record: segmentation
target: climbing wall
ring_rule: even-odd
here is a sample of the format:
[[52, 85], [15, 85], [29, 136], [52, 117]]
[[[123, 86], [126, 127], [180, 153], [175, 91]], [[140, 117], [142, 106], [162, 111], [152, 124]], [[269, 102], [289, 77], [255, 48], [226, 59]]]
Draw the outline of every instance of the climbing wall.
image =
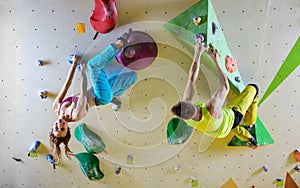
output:
[[[289, 187], [300, 185], [300, 174], [293, 168], [298, 164], [293, 157], [294, 150], [300, 148], [298, 134], [300, 130], [299, 125], [300, 101], [299, 97], [300, 87], [299, 80], [300, 76], [297, 59], [297, 54], [285, 61], [291, 51], [299, 38], [300, 2], [296, 0], [259, 0], [249, 1], [232, 0], [228, 1], [210, 0], [233, 57], [237, 60], [239, 72], [244, 83], [257, 83], [260, 87], [260, 97], [268, 92], [268, 97], [260, 104], [259, 116], [275, 143], [262, 146], [255, 150], [245, 147], [232, 147], [227, 145], [234, 135], [221, 139], [209, 139], [198, 131], [193, 131], [192, 135], [184, 144], [174, 145], [168, 144], [166, 136], [168, 122], [172, 117], [170, 107], [182, 97], [189, 67], [193, 56], [185, 46], [177, 40], [162, 26], [198, 2], [194, 0], [169, 0], [161, 1], [131, 0], [116, 1], [119, 15], [115, 29], [106, 34], [100, 34], [94, 41], [95, 32], [89, 22], [94, 6], [93, 1], [70, 0], [66, 1], [19, 1], [1, 0], [0, 5], [0, 18], [1, 22], [0, 39], [1, 62], [0, 77], [1, 90], [0, 97], [1, 108], [0, 141], [0, 187], [96, 187], [225, 187]], [[88, 116], [79, 122], [70, 124], [72, 133], [80, 123], [84, 123], [93, 131], [101, 137], [106, 145], [106, 152], [94, 155], [99, 159], [100, 167], [104, 174], [104, 178], [97, 181], [91, 181], [82, 173], [78, 161], [74, 158], [70, 160], [63, 156], [63, 165], [55, 168], [46, 159], [47, 154], [51, 153], [48, 141], [49, 132], [56, 117], [51, 108], [54, 99], [63, 83], [70, 65], [66, 60], [70, 54], [77, 53], [88, 59], [101, 51], [119, 35], [131, 27], [135, 30], [148, 32], [158, 44], [158, 56], [154, 63], [145, 69], [137, 71], [138, 80], [122, 97], [123, 107], [117, 112], [113, 112], [110, 105], [91, 109]], [[218, 80], [210, 70], [203, 66], [200, 73], [195, 100], [206, 101], [218, 85]], [[86, 152], [85, 147], [72, 136], [69, 146], [74, 153]], [[40, 143], [36, 157], [28, 157], [28, 149], [37, 139]], [[77, 71], [69, 95], [79, 92], [80, 76]], [[295, 66], [294, 70], [276, 74], [286, 62]], [[270, 94], [269, 86], [276, 76], [279, 84]], [[112, 72], [120, 68], [119, 64], [114, 60], [110, 66]], [[84, 23], [85, 32], [78, 33], [77, 23]], [[48, 92], [47, 98], [43, 99], [39, 94], [44, 91]]]

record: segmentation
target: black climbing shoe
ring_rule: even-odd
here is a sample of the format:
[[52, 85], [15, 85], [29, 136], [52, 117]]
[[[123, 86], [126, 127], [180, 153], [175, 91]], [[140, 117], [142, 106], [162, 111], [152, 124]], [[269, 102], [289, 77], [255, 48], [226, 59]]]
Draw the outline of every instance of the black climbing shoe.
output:
[[252, 136], [247, 142], [248, 142], [249, 147], [254, 148], [252, 149], [256, 149], [258, 147], [258, 143], [256, 139]]

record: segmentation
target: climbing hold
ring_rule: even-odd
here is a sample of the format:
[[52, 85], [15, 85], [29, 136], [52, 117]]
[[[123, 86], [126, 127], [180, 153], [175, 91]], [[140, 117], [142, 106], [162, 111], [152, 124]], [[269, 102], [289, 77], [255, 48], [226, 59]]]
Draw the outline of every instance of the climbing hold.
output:
[[127, 158], [126, 163], [128, 164], [132, 164], [133, 162], [133, 156], [131, 155], [127, 155]]
[[48, 92], [45, 90], [41, 91], [40, 90], [40, 95], [41, 99], [46, 99], [48, 96]]
[[18, 162], [21, 162], [23, 160], [19, 158], [12, 157], [12, 159]]
[[36, 64], [39, 66], [43, 66], [43, 61], [41, 60], [36, 60]]
[[73, 64], [73, 60], [74, 54], [70, 54], [72, 55], [69, 55], [67, 59], [70, 64]]
[[[209, 43], [209, 50], [212, 52], [214, 52], [216, 49], [212, 43]], [[220, 58], [220, 54], [219, 52], [219, 56]]]
[[191, 181], [191, 186], [194, 187], [198, 186], [199, 184], [198, 183], [198, 179], [195, 177], [192, 176], [190, 177]]
[[277, 187], [282, 187], [283, 186], [283, 182], [284, 182], [282, 178], [278, 178], [276, 179], [277, 183], [276, 182]]
[[194, 16], [193, 21], [197, 27], [198, 26], [199, 26], [201, 22], [201, 17], [197, 16], [199, 17], [195, 17]]
[[53, 169], [56, 169], [54, 168], [58, 165], [57, 164], [54, 158], [51, 154], [49, 154], [46, 156], [46, 160], [47, 160], [53, 165]]
[[[72, 54], [67, 57], [67, 61], [71, 64], [73, 64], [73, 60], [74, 54]], [[77, 66], [78, 70], [80, 71], [81, 70], [80, 66], [80, 62]]]
[[120, 174], [121, 170], [121, 167], [117, 167], [115, 171], [115, 172], [117, 175]]
[[217, 31], [218, 28], [215, 22], [212, 22], [212, 34], [215, 35]]
[[99, 164], [100, 166], [99, 160], [97, 157], [90, 153], [77, 153], [79, 154], [75, 154], [75, 158], [79, 161], [80, 167], [83, 173], [88, 179], [93, 180], [101, 180], [104, 176], [103, 172], [100, 169]]
[[77, 32], [80, 34], [85, 33], [85, 24], [83, 23], [78, 23], [76, 24], [77, 30]]
[[236, 71], [237, 67], [237, 63], [234, 59], [227, 55], [225, 59], [226, 62], [225, 63], [226, 70], [230, 73], [234, 73]]
[[294, 168], [294, 169], [296, 172], [300, 172], [300, 164], [297, 164]]
[[198, 33], [194, 36], [197, 38], [200, 38], [202, 43], [203, 42], [204, 42], [205, 39], [203, 35], [204, 34]]
[[104, 34], [109, 32], [114, 28], [117, 21], [118, 15], [116, 5], [116, 0], [94, 0], [94, 9], [93, 13], [90, 18], [90, 22], [95, 31]]
[[282, 187], [283, 185], [283, 179], [281, 178], [276, 178], [276, 186], [278, 187]]
[[85, 123], [82, 123], [76, 127], [74, 131], [75, 138], [84, 145], [85, 149], [90, 153], [92, 153], [96, 154], [101, 152], [104, 151], [105, 147], [105, 145], [102, 140], [100, 136], [95, 133], [88, 128]]
[[235, 79], [236, 80], [234, 81], [241, 82], [241, 76], [236, 76]]
[[175, 171], [178, 172], [182, 170], [180, 169], [182, 169], [180, 165], [175, 165], [174, 168]]
[[123, 66], [129, 69], [134, 70], [140, 70], [145, 68], [152, 64], [156, 58], [158, 53], [158, 48], [156, 43], [152, 37], [148, 34], [144, 32], [140, 31], [133, 31], [128, 40], [128, 45], [119, 52], [116, 57], [117, 61]]
[[[72, 54], [67, 57], [67, 61], [72, 65], [74, 63], [73, 60], [74, 54]], [[81, 70], [80, 67], [80, 63], [78, 63], [77, 67], [79, 71]]]
[[167, 137], [168, 143], [172, 145], [179, 144], [183, 144], [191, 135], [193, 131], [193, 129], [192, 127], [187, 125], [187, 123], [183, 120], [179, 118], [173, 118], [169, 121], [167, 131]]
[[37, 155], [36, 151], [40, 145], [42, 143], [40, 141], [36, 141], [31, 145], [32, 146], [28, 148], [28, 153], [29, 151], [28, 156], [33, 157], [37, 157]]
[[295, 149], [293, 153], [293, 158], [294, 156], [295, 161], [300, 162], [300, 150], [296, 149]]
[[267, 165], [264, 165], [263, 168], [264, 172], [267, 172], [269, 169]]

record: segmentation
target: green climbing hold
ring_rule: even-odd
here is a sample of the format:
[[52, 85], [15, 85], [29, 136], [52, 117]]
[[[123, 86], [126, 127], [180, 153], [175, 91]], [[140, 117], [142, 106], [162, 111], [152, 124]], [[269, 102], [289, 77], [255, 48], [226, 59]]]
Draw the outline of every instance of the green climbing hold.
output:
[[190, 125], [189, 127], [186, 122], [178, 118], [173, 118], [169, 121], [167, 131], [167, 137], [168, 143], [173, 145], [177, 144], [181, 144], [185, 142], [191, 135], [193, 131], [193, 129]]
[[99, 161], [97, 157], [90, 153], [85, 153], [85, 152], [83, 153], [79, 153], [75, 155], [75, 156], [79, 162], [81, 170], [82, 170], [83, 174], [89, 178], [91, 180], [101, 180], [104, 176], [103, 172], [100, 169], [99, 165]]
[[101, 152], [104, 151], [105, 147], [105, 145], [102, 140], [100, 136], [99, 136], [88, 128], [84, 123], [82, 123], [76, 127], [74, 133], [76, 139], [83, 144], [85, 148], [89, 153], [93, 153], [96, 154]]

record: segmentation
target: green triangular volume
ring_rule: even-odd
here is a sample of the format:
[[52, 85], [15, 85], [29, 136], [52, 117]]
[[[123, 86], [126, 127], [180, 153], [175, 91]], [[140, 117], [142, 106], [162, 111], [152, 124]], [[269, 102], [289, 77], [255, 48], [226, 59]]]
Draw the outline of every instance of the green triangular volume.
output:
[[258, 142], [259, 145], [265, 145], [274, 143], [274, 140], [273, 139], [268, 132], [259, 118], [257, 118], [256, 125], [256, 138]]
[[298, 39], [294, 45], [292, 49], [285, 60], [281, 66], [279, 70], [273, 79], [271, 83], [263, 96], [259, 102], [259, 106], [278, 86], [297, 68], [300, 64], [300, 37], [298, 37]]
[[[188, 50], [192, 53], [194, 53], [195, 36], [198, 32], [204, 35], [206, 44], [212, 43], [215, 47], [215, 48], [219, 50], [220, 54], [221, 65], [225, 73], [231, 84], [231, 89], [237, 94], [241, 92], [245, 87], [242, 80], [237, 81], [236, 78], [241, 78], [238, 68], [233, 74], [228, 72], [225, 67], [225, 59], [226, 55], [232, 57], [232, 55], [218, 20], [210, 0], [202, 0], [197, 3], [164, 25], [164, 28], [171, 33], [174, 38], [185, 45]], [[217, 76], [217, 73], [215, 65], [208, 56], [207, 53], [204, 53], [201, 58], [201, 62]], [[201, 21], [200, 25], [196, 25], [193, 21], [193, 17], [200, 17]], [[213, 34], [212, 26], [214, 23], [217, 27], [217, 31]]]

